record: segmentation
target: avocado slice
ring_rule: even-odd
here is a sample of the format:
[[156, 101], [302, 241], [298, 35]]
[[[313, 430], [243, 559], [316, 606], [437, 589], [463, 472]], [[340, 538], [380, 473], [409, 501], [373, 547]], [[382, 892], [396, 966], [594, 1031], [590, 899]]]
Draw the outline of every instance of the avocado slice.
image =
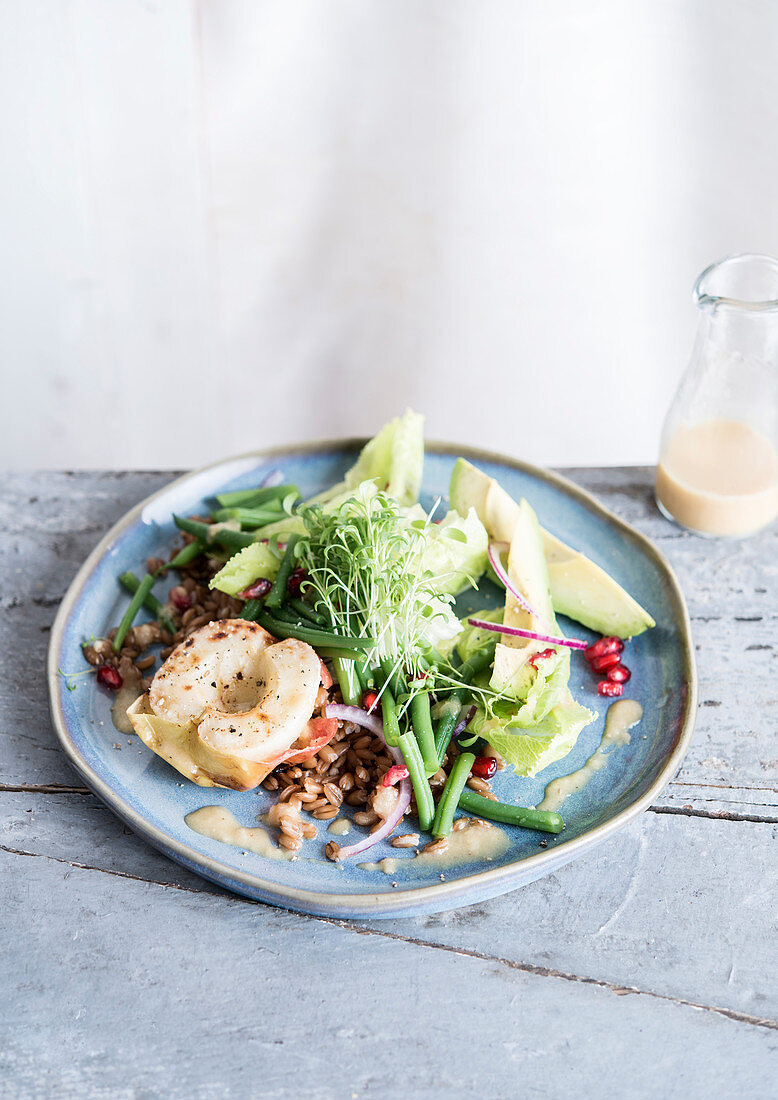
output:
[[648, 612], [607, 573], [583, 554], [574, 550], [548, 532], [543, 530], [543, 540], [555, 610], [601, 634], [629, 638], [655, 626], [655, 622]]
[[[540, 527], [535, 512], [523, 498], [517, 509], [517, 520], [514, 527], [508, 558], [508, 574], [511, 581], [538, 615], [533, 615], [522, 606], [510, 592], [506, 592], [506, 607], [503, 621], [505, 625], [546, 634], [555, 632], [556, 627], [549, 575]], [[521, 648], [533, 640], [506, 636], [506, 643]]]
[[[530, 613], [508, 590], [503, 621], [504, 625], [543, 634], [558, 633], [551, 596], [548, 571], [539, 524], [533, 510], [525, 499], [517, 506], [508, 495], [504, 495], [516, 511], [517, 517], [511, 541], [508, 562], [508, 574], [512, 583], [537, 613]], [[526, 699], [538, 672], [528, 661], [532, 655], [548, 648], [547, 644], [533, 639], [504, 634], [496, 647], [494, 663], [490, 686], [495, 690], [518, 699]]]
[[[625, 638], [631, 637], [655, 625], [653, 618], [605, 570], [546, 531], [541, 529], [553, 607], [556, 612], [567, 616], [600, 633]], [[453, 469], [450, 486], [451, 506], [465, 516], [472, 505], [494, 540], [512, 543], [514, 530], [519, 518], [520, 507], [495, 480], [466, 460], [459, 457]]]

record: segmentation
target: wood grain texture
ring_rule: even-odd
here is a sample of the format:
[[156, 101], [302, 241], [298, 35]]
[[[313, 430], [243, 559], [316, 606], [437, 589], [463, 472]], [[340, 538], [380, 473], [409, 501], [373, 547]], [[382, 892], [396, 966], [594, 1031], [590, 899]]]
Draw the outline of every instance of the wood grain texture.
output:
[[[778, 990], [765, 968], [765, 946], [774, 934], [775, 916], [769, 902], [778, 885], [772, 849], [777, 826], [652, 814], [618, 833], [612, 840], [558, 872], [502, 898], [446, 913], [394, 921], [359, 922], [381, 936], [389, 930], [407, 938], [505, 959], [516, 965], [536, 965], [683, 1000], [695, 999], [711, 1008], [758, 1018], [778, 1019]], [[223, 900], [230, 895], [167, 860], [134, 835], [91, 794], [79, 797], [6, 792], [0, 846], [7, 854], [136, 879], [188, 891], [206, 891]], [[721, 907], [727, 908], [727, 921], [721, 921]]]
[[[573, 478], [660, 544], [681, 577], [695, 628], [701, 704], [693, 744], [682, 770], [653, 809], [596, 851], [520, 891], [481, 905], [436, 916], [358, 924], [299, 916], [235, 898], [170, 863], [135, 837], [83, 787], [58, 750], [47, 712], [44, 653], [57, 604], [87, 553], [115, 518], [174, 476], [169, 473], [4, 475], [0, 507], [0, 801], [0, 890], [5, 916], [0, 928], [0, 1097], [297, 1097], [296, 1074], [305, 1073], [320, 1097], [455, 1097], [524, 1095], [601, 1095], [604, 1060], [629, 1072], [628, 1096], [770, 1095], [778, 1062], [778, 1011], [775, 895], [778, 890], [778, 695], [774, 639], [778, 605], [776, 531], [742, 542], [707, 542], [677, 531], [653, 509], [647, 470], [573, 470]], [[461, 1030], [489, 1037], [478, 1042], [449, 1042]]]

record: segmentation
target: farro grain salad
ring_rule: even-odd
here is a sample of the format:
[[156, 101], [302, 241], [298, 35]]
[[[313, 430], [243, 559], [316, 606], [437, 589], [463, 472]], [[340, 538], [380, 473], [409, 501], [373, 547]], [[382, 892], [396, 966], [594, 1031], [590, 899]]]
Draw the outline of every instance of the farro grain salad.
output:
[[[277, 802], [262, 820], [279, 829], [278, 842], [288, 857], [350, 806], [354, 823], [368, 830], [358, 842], [342, 846], [330, 838], [324, 853], [334, 862], [358, 856], [386, 837], [396, 848], [425, 846], [430, 852], [445, 850], [451, 834], [495, 822], [557, 834], [564, 827], [560, 813], [498, 801], [489, 782], [506, 764], [528, 777], [568, 754], [593, 715], [568, 689], [572, 654], [581, 649], [597, 677], [600, 696], [619, 696], [631, 674], [622, 659], [624, 640], [654, 625], [650, 615], [598, 566], [542, 529], [528, 501], [514, 501], [495, 479], [462, 458], [453, 466], [448, 511], [439, 498], [427, 512], [419, 502], [424, 450], [422, 417], [410, 412], [386, 425], [365, 447], [343, 481], [306, 502], [279, 471], [256, 488], [218, 495], [208, 516], [173, 517], [183, 539], [167, 561], [149, 559], [144, 578], [126, 572], [118, 580], [133, 597], [117, 629], [84, 645], [84, 654], [104, 688], [115, 692], [114, 722], [198, 786], [277, 792]], [[476, 607], [484, 579], [504, 595], [504, 606], [457, 617], [454, 600], [463, 595]], [[591, 643], [562, 635], [556, 616], [561, 613], [602, 636]], [[162, 604], [152, 590], [168, 577], [174, 580]], [[133, 625], [143, 606], [152, 613], [151, 621]]]

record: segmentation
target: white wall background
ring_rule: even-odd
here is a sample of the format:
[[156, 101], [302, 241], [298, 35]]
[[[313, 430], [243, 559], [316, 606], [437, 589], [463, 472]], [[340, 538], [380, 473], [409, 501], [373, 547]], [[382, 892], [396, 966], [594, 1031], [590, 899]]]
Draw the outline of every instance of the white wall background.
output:
[[689, 351], [695, 321], [689, 290], [705, 264], [733, 251], [778, 252], [778, 6], [771, 0], [551, 0], [74, 0], [0, 0], [0, 363], [4, 411], [0, 465], [186, 467], [266, 444], [370, 431], [408, 404], [427, 413], [429, 435], [498, 448], [532, 460], [556, 464], [653, 462], [662, 418]]

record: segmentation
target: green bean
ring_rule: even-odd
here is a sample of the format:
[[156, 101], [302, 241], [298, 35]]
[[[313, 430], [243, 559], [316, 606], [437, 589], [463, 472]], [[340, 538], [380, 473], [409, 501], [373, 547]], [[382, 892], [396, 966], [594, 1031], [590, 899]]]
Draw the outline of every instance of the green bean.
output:
[[346, 705], [355, 706], [361, 706], [361, 686], [357, 677], [354, 661], [338, 656], [333, 659], [333, 666], [341, 691], [343, 701]]
[[279, 502], [278, 507], [272, 508], [268, 505], [261, 509], [250, 509], [234, 507], [218, 509], [212, 513], [212, 517], [215, 522], [223, 522], [233, 520], [237, 521], [242, 528], [255, 529], [266, 525], [279, 519], [284, 514]]
[[[165, 630], [172, 634], [176, 633], [177, 627], [170, 614], [150, 590], [142, 603], [154, 616]], [[119, 582], [127, 591], [133, 594], [137, 591], [141, 583], [133, 573], [128, 571], [119, 576]]]
[[476, 676], [485, 669], [489, 667], [493, 662], [496, 645], [496, 641], [487, 644], [480, 649], [461, 665], [457, 671], [460, 678], [466, 683], [471, 683]]
[[289, 606], [293, 608], [306, 619], [310, 620], [312, 624], [322, 627], [327, 626], [328, 622], [325, 616], [314, 610], [305, 600], [298, 598], [293, 598], [288, 601]]
[[114, 652], [119, 652], [138, 612], [146, 597], [150, 592], [155, 580], [154, 575], [147, 573], [139, 584], [120, 623], [112, 644]]
[[462, 689], [456, 689], [444, 702], [440, 709], [438, 720], [434, 735], [435, 739], [435, 751], [439, 768], [445, 753], [458, 719], [465, 693]]
[[[418, 744], [412, 731], [401, 734], [399, 746], [408, 769], [416, 800], [417, 812], [421, 829], [425, 832], [429, 830], [432, 823], [435, 810], [434, 801], [428, 781]], [[386, 712], [384, 707], [384, 735], [386, 738]], [[382, 702], [386, 696], [386, 692], [382, 697]]]
[[357, 657], [354, 661], [353, 671], [356, 683], [358, 687], [360, 695], [360, 700], [358, 705], [362, 706], [362, 701], [366, 687], [359, 669], [364, 665], [364, 654], [361, 655], [357, 655]]
[[424, 831], [428, 830], [434, 814], [434, 803], [421, 754], [413, 731], [401, 731], [397, 715], [393, 686], [393, 680], [401, 690], [408, 691], [401, 674], [393, 673], [393, 661], [386, 660], [371, 671], [376, 684], [383, 683], [380, 699], [383, 722], [384, 738], [388, 746], [400, 748], [408, 770], [414, 790], [420, 826]]
[[252, 621], [256, 619], [259, 614], [263, 611], [263, 605], [264, 601], [257, 599], [248, 599], [244, 605], [241, 614], [243, 619]]
[[377, 684], [372, 670], [371, 669], [366, 655], [362, 654], [357, 661], [356, 667], [357, 673], [361, 682], [363, 690], [373, 690]]
[[287, 605], [285, 605], [273, 610], [273, 617], [280, 622], [286, 623], [297, 626], [303, 626], [313, 628], [313, 624], [303, 618], [300, 614], [296, 612]]
[[234, 507], [255, 508], [275, 500], [282, 501], [287, 495], [294, 494], [299, 495], [299, 490], [297, 486], [292, 484], [286, 484], [273, 487], [233, 491], [217, 495], [216, 499], [222, 507]]
[[558, 834], [564, 829], [564, 822], [561, 816], [554, 812], [522, 807], [485, 798], [466, 788], [461, 794], [458, 807], [480, 817], [521, 827]]
[[449, 835], [453, 822], [454, 815], [459, 804], [461, 795], [465, 787], [475, 760], [474, 753], [464, 752], [457, 756], [455, 760], [438, 803], [432, 828], [432, 834], [436, 837], [445, 837]]
[[[435, 747], [439, 765], [442, 760], [454, 729], [466, 695], [466, 689], [461, 687], [453, 689], [442, 709], [435, 732]], [[493, 661], [494, 651], [493, 646], [489, 645], [477, 652], [457, 669], [457, 676], [466, 684], [470, 682]]]
[[439, 765], [435, 744], [434, 734], [431, 721], [429, 693], [425, 689], [413, 696], [410, 706], [412, 727], [420, 750], [426, 773], [428, 778], [437, 772]]
[[391, 747], [399, 747], [402, 737], [396, 712], [395, 701], [388, 683], [382, 691], [380, 698], [384, 737], [387, 745]]
[[[312, 627], [310, 623], [304, 620], [287, 606], [274, 610], [273, 617], [279, 626], [290, 627]], [[257, 621], [259, 615], [265, 613], [265, 598], [261, 599], [250, 599], [244, 604], [241, 614], [242, 618]]]
[[173, 519], [177, 526], [182, 530], [192, 535], [207, 546], [214, 543], [235, 552], [257, 541], [253, 535], [218, 525], [207, 524], [173, 514]]
[[291, 637], [296, 638], [309, 644], [314, 648], [325, 647], [330, 650], [347, 651], [370, 649], [375, 645], [373, 639], [341, 635], [323, 631], [312, 627], [295, 625], [289, 622], [279, 620], [264, 611], [254, 614], [253, 618], [270, 633], [279, 638]]
[[156, 571], [155, 576], [159, 576], [169, 569], [178, 569], [190, 564], [204, 552], [204, 543], [195, 538], [195, 541], [189, 543], [178, 552], [175, 557], [161, 567]]
[[331, 648], [327, 646], [320, 645], [317, 643], [315, 648], [320, 657], [332, 659], [339, 657], [357, 662], [363, 658], [364, 654], [355, 650], [351, 650], [347, 648]]
[[386, 658], [381, 661], [381, 666], [384, 680], [388, 682], [395, 698], [401, 695], [407, 695], [409, 691], [401, 666], [390, 658]]
[[276, 609], [285, 601], [287, 594], [287, 584], [294, 566], [294, 553], [296, 544], [299, 540], [299, 535], [293, 534], [289, 536], [286, 548], [271, 590], [265, 601], [267, 609]]

